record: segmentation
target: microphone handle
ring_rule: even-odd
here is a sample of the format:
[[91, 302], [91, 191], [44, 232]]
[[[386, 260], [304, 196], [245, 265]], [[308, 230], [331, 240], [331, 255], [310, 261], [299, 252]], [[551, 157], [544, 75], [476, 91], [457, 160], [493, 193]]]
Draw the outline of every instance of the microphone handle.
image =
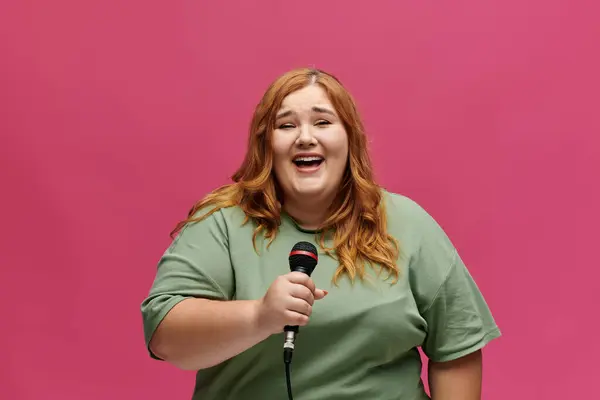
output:
[[[310, 278], [310, 273], [311, 271], [302, 265], [298, 265], [293, 268], [292, 267], [292, 272], [300, 272], [305, 274], [309, 276]], [[283, 328], [285, 332], [292, 332], [295, 334], [297, 334], [299, 330], [299, 326], [291, 326], [287, 325]]]
[[[295, 346], [295, 338], [299, 331], [299, 326], [291, 326], [287, 325], [284, 326], [285, 338], [284, 348], [286, 351], [286, 356], [285, 354], [286, 359], [291, 358], [291, 351], [293, 351]], [[310, 276], [313, 271], [309, 269], [302, 265], [297, 265], [291, 268], [292, 272], [300, 272]]]
[[305, 274], [309, 276], [310, 277], [312, 271], [308, 268], [302, 265], [297, 265], [299, 266], [295, 266], [295, 268], [291, 269], [291, 272], [300, 272]]

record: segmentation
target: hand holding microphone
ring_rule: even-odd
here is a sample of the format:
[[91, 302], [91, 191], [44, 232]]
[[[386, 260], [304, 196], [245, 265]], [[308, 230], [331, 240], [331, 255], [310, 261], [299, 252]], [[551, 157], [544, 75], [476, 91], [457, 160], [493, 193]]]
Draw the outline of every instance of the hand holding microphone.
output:
[[318, 261], [316, 248], [308, 242], [298, 242], [292, 250], [289, 259], [291, 272], [276, 278], [260, 301], [258, 316], [259, 324], [272, 334], [281, 333], [284, 329], [297, 331], [297, 326], [304, 326], [308, 323], [314, 301], [324, 298], [327, 292], [321, 289], [317, 289], [310, 276]]
[[264, 327], [270, 334], [274, 334], [282, 332], [285, 326], [304, 326], [308, 323], [314, 301], [323, 298], [326, 294], [323, 290], [315, 288], [315, 284], [308, 275], [298, 272], [291, 272], [275, 279], [261, 300], [261, 304], [259, 308], [259, 324]]

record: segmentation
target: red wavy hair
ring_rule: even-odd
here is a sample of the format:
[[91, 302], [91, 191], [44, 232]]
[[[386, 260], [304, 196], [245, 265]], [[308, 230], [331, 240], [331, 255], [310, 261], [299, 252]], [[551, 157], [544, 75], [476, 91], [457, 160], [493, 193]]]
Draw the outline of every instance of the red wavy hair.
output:
[[[330, 207], [328, 215], [318, 232], [317, 241], [327, 255], [338, 258], [339, 266], [333, 278], [334, 283], [345, 273], [353, 281], [357, 276], [362, 279], [366, 276], [365, 264], [379, 266], [379, 272], [386, 271], [397, 280], [399, 273], [397, 262], [399, 247], [397, 240], [387, 233], [385, 208], [380, 187], [375, 183], [363, 125], [353, 98], [336, 77], [321, 70], [302, 68], [287, 72], [274, 81], [268, 88], [255, 110], [250, 126], [247, 150], [244, 160], [232, 178], [233, 182], [216, 189], [194, 205], [187, 218], [179, 223], [171, 234], [175, 234], [187, 224], [200, 221], [219, 209], [234, 206], [240, 207], [246, 214], [244, 224], [253, 219], [256, 225], [253, 238], [253, 243], [260, 232], [271, 242], [276, 236], [280, 222], [280, 205], [283, 201], [282, 193], [273, 173], [273, 157], [271, 147], [271, 139], [275, 124], [275, 117], [285, 97], [295, 91], [312, 84], [320, 85], [326, 92], [342, 121], [347, 132], [349, 149], [348, 162], [337, 196]], [[325, 239], [329, 232], [333, 235], [333, 247], [325, 247]], [[211, 209], [206, 213], [197, 217], [198, 211], [207, 207]]]

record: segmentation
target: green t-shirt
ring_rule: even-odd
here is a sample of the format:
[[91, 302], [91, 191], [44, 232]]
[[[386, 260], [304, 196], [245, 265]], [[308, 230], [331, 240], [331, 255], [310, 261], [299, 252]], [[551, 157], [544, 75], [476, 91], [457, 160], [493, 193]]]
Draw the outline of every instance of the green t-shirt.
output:
[[[383, 191], [387, 209], [389, 233], [399, 240], [402, 251], [398, 261], [401, 271], [399, 282], [392, 284], [371, 271], [369, 280], [352, 283], [344, 276], [335, 287], [331, 280], [338, 265], [335, 260], [321, 253], [312, 277], [317, 287], [329, 291], [328, 296], [316, 302], [308, 325], [300, 328], [292, 365], [292, 385], [295, 400], [329, 400], [370, 399], [419, 400], [428, 399], [421, 380], [422, 366], [418, 346], [431, 360], [442, 361], [455, 359], [481, 348], [501, 334], [483, 297], [448, 237], [430, 215], [413, 201], [404, 196]], [[263, 296], [276, 277], [289, 272], [288, 255], [295, 243], [306, 240], [317, 245], [315, 232], [303, 230], [284, 212], [276, 240], [267, 248], [268, 240], [257, 236], [258, 255], [252, 246], [253, 223], [242, 226], [244, 212], [236, 206], [218, 211], [202, 222], [186, 226], [161, 258], [150, 294], [141, 305], [146, 343], [148, 344], [157, 326], [172, 307], [187, 297], [233, 300], [257, 299]], [[198, 371], [193, 399], [209, 400], [286, 399], [285, 371], [282, 357], [284, 333], [272, 336], [244, 352], [216, 366]]]

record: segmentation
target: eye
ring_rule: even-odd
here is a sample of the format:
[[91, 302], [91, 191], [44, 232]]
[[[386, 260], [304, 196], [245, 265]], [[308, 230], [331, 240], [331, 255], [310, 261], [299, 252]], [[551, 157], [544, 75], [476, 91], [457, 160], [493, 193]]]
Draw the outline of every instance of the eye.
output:
[[294, 125], [290, 123], [288, 123], [280, 125], [278, 129], [293, 129], [294, 127]]
[[317, 121], [315, 125], [322, 126], [330, 125], [331, 123], [329, 121], [325, 120], [319, 120], [321, 121]]

